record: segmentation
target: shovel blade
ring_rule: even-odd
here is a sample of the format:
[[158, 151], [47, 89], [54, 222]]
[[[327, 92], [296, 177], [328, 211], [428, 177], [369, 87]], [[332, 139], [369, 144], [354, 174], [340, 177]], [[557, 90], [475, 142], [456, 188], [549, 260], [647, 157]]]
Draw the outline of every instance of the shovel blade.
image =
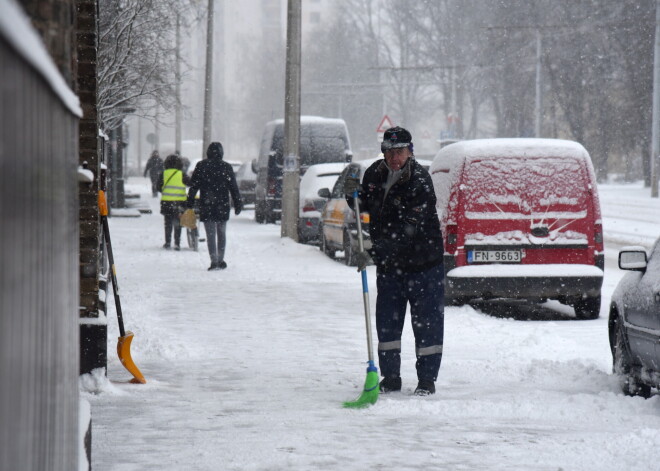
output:
[[124, 336], [118, 337], [117, 350], [118, 356], [122, 364], [134, 377], [130, 382], [134, 383], [146, 384], [146, 380], [143, 375], [133, 361], [130, 352], [130, 346], [133, 339], [134, 335], [131, 331], [126, 331]]
[[377, 402], [379, 394], [379, 377], [377, 371], [368, 371], [367, 374], [363, 391], [360, 396], [353, 401], [344, 402], [343, 406], [346, 408], [355, 408], [357, 409], [369, 407]]

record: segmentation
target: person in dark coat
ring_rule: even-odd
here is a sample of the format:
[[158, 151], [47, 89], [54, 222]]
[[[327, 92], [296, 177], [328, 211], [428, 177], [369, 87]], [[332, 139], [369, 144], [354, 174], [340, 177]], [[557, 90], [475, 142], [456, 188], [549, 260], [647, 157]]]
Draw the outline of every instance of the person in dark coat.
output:
[[181, 227], [179, 221], [179, 217], [185, 209], [187, 197], [186, 196], [186, 185], [190, 183], [190, 178], [182, 172], [182, 162], [180, 157], [175, 154], [171, 154], [165, 159], [164, 166], [164, 170], [160, 175], [158, 181], [158, 187], [161, 192], [161, 206], [160, 211], [164, 218], [165, 240], [163, 248], [170, 249], [171, 245], [172, 232], [174, 232], [174, 249], [178, 251], [180, 248]]
[[410, 304], [411, 318], [416, 347], [418, 385], [414, 394], [423, 396], [435, 393], [435, 384], [441, 363], [444, 330], [443, 241], [436, 206], [436, 199], [430, 174], [414, 159], [412, 137], [408, 131], [398, 126], [385, 131], [381, 147], [385, 160], [378, 160], [365, 171], [361, 186], [357, 175], [347, 178], [344, 188], [349, 206], [354, 207], [353, 194], [357, 189], [361, 211], [368, 211], [370, 218], [369, 230], [372, 246], [368, 251], [357, 253], [358, 271], [364, 270], [371, 257], [377, 266], [377, 288], [376, 319], [378, 338], [378, 358], [383, 378], [379, 389], [384, 393], [401, 390], [400, 364], [401, 340], [407, 304]]
[[204, 224], [207, 236], [207, 242], [211, 263], [208, 271], [227, 268], [225, 260], [226, 230], [226, 224], [229, 218], [231, 206], [230, 196], [233, 201], [235, 214], [240, 214], [243, 205], [233, 169], [229, 163], [223, 161], [224, 153], [221, 142], [212, 142], [208, 147], [206, 155], [208, 157], [197, 164], [192, 174], [187, 204], [189, 208], [193, 208], [196, 194], [200, 190], [199, 213], [200, 219]]
[[154, 150], [149, 158], [145, 167], [144, 176], [145, 178], [149, 174], [152, 184], [152, 196], [155, 198], [160, 190], [158, 183], [159, 178], [162, 174], [163, 170], [163, 161], [159, 155], [159, 151]]

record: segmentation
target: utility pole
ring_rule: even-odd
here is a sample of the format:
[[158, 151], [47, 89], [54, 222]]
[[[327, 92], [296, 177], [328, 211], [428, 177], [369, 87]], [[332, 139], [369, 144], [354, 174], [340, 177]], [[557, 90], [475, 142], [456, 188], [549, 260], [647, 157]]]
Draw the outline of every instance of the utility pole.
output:
[[300, 101], [301, 63], [301, 0], [288, 0], [287, 25], [287, 42], [285, 90], [285, 122], [284, 155], [281, 236], [292, 238], [297, 243], [298, 239], [299, 199], [300, 173], [299, 164], [300, 124]]
[[653, 103], [652, 126], [651, 161], [651, 197], [658, 198], [658, 182], [660, 166], [660, 67], [660, 0], [656, 0], [656, 17], [655, 34], [654, 57]]
[[141, 157], [142, 157], [142, 117], [137, 117], [137, 140], [136, 138], [137, 144], [137, 162], [138, 172], [141, 174], [143, 170], [142, 165]]
[[214, 0], [208, 0], [207, 23], [206, 65], [205, 76], [204, 114], [203, 129], [203, 142], [201, 158], [205, 158], [206, 151], [211, 141], [212, 115], [212, 92], [213, 70], [213, 46], [214, 24]]
[[541, 138], [542, 118], [542, 41], [541, 30], [537, 28], [536, 37], [536, 85], [535, 110], [535, 138]]
[[180, 31], [180, 13], [177, 13], [176, 24], [176, 46], [175, 83], [176, 102], [175, 105], [175, 150], [181, 152], [182, 152], [182, 133], [181, 129], [182, 123], [181, 96], [181, 68], [180, 64], [181, 60], [180, 53], [181, 42]]

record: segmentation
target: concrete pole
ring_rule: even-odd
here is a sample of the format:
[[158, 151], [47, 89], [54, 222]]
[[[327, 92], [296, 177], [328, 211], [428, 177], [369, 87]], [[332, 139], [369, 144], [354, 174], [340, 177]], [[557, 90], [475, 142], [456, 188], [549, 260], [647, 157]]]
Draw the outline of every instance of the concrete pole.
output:
[[207, 149], [211, 141], [212, 121], [212, 94], [213, 72], [213, 46], [214, 24], [214, 0], [208, 0], [207, 23], [206, 65], [205, 76], [204, 114], [203, 129], [203, 142], [201, 159], [205, 157]]
[[540, 29], [537, 29], [536, 34], [537, 36], [536, 41], [537, 45], [536, 49], [536, 86], [535, 109], [535, 138], [541, 138], [542, 118], [542, 38]]
[[142, 175], [143, 170], [142, 163], [142, 120], [141, 116], [136, 118], [137, 122], [137, 165], [139, 174]]
[[287, 43], [285, 93], [285, 120], [284, 159], [281, 236], [291, 238], [297, 242], [298, 238], [299, 200], [300, 169], [299, 160], [300, 128], [300, 117], [301, 47], [301, 0], [288, 0], [287, 29]]
[[176, 56], [175, 79], [175, 91], [176, 95], [175, 112], [175, 150], [182, 152], [182, 120], [181, 97], [181, 68], [180, 61], [181, 63], [180, 50], [181, 45], [180, 26], [180, 15], [178, 12], [176, 22]]
[[660, 65], [660, 0], [656, 0], [656, 16], [655, 35], [654, 58], [653, 106], [652, 125], [651, 162], [651, 197], [658, 198], [658, 183], [660, 164]]
[[159, 144], [160, 146], [160, 105], [158, 104], [157, 103], [156, 107], [154, 119], [154, 136], [155, 134], [154, 142], [154, 149], [160, 151]]

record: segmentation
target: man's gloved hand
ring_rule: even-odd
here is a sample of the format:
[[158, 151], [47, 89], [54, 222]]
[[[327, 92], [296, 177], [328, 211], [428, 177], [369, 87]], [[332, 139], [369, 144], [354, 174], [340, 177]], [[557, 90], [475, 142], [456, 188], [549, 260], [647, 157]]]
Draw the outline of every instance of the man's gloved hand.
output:
[[242, 209], [242, 205], [236, 205], [234, 209], [235, 215], [239, 215], [241, 213]]
[[358, 252], [356, 253], [356, 257], [357, 271], [360, 272], [365, 270], [368, 264], [372, 261], [370, 255], [365, 251], [361, 251], [363, 252]]
[[346, 196], [354, 196], [355, 191], [359, 191], [360, 185], [360, 181], [359, 177], [349, 175], [346, 179], [344, 185], [344, 191]]

